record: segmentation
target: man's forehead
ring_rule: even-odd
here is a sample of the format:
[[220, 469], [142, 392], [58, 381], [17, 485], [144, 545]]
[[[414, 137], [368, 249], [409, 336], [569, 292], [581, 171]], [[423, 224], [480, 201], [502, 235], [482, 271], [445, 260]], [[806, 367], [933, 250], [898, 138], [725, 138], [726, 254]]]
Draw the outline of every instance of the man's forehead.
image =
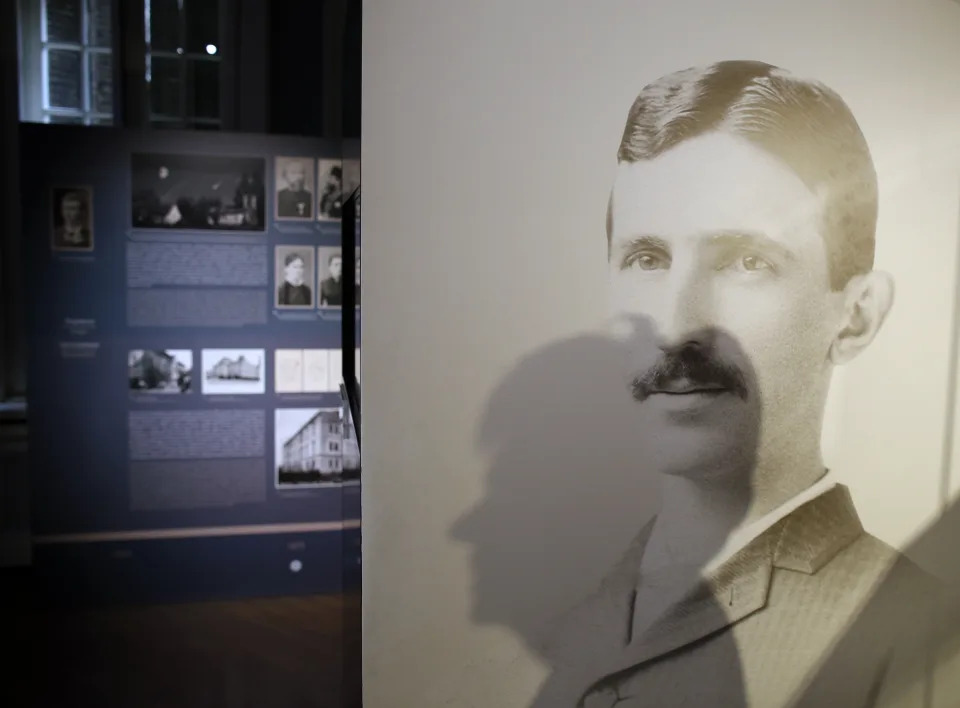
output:
[[686, 141], [651, 160], [619, 164], [612, 194], [611, 213], [614, 239], [628, 239], [643, 235], [671, 237], [713, 232], [719, 230], [767, 233], [771, 238], [788, 238], [800, 231], [817, 231], [824, 201], [812, 192], [786, 165], [742, 138], [723, 134], [709, 134]]

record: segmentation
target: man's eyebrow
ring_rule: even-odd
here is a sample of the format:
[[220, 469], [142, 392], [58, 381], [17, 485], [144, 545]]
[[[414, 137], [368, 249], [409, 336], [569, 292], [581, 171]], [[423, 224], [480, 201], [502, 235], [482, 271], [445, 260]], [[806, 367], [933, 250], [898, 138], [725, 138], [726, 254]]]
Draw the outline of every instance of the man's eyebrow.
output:
[[[702, 233], [699, 238], [702, 242], [738, 250], [756, 250], [776, 255], [785, 260], [791, 261], [796, 260], [796, 254], [784, 245], [759, 232], [739, 230], [721, 230]], [[663, 238], [650, 234], [644, 234], [625, 240], [622, 244], [620, 250], [627, 253], [643, 249], [655, 249], [668, 252], [672, 250], [669, 243]]]
[[666, 251], [670, 251], [670, 247], [667, 241], [659, 237], [652, 235], [642, 235], [637, 237], [631, 238], [621, 245], [621, 250], [629, 252], [645, 248], [657, 249]]
[[791, 261], [796, 260], [797, 256], [791, 249], [760, 232], [736, 230], [724, 230], [705, 234], [703, 238], [711, 243], [725, 247], [741, 250], [757, 250], [775, 255], [784, 260]]

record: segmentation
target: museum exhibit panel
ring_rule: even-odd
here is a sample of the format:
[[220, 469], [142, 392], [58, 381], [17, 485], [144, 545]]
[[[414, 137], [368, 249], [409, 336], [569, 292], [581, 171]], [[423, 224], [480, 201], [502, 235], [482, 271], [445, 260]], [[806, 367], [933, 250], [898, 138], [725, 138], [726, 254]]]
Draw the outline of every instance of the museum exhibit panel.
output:
[[[359, 244], [354, 224], [350, 259], [341, 253], [341, 219], [320, 215], [320, 193], [339, 203], [346, 181], [318, 171], [320, 163], [340, 165], [339, 174], [358, 175], [358, 146], [310, 138], [23, 124], [23, 249], [26, 272], [34, 570], [54, 594], [68, 581], [72, 599], [98, 601], [158, 601], [345, 591], [359, 581], [359, 445], [348, 407], [341, 397], [344, 282], [352, 285]], [[352, 308], [351, 347], [359, 348], [358, 308]]]
[[[593, 3], [378, 1], [364, 3], [364, 234], [368, 236], [363, 307], [363, 613], [365, 706], [593, 708], [688, 705], [762, 707], [851, 705], [949, 708], [958, 704], [959, 624], [937, 606], [945, 592], [956, 606], [958, 509], [957, 323], [960, 228], [960, 4], [952, 0], [814, 0], [798, 3], [757, 0]], [[938, 628], [953, 640], [954, 657], [932, 650]]]

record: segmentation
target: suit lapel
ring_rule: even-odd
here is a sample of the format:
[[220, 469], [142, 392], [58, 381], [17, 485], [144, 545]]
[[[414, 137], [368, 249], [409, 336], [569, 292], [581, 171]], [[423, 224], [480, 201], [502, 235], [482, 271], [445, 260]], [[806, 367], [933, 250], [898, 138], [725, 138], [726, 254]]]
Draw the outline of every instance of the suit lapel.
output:
[[766, 604], [773, 566], [772, 546], [769, 537], [763, 536], [742, 550], [678, 603], [672, 606], [645, 631], [627, 644], [636, 584], [620, 584], [610, 590], [615, 594], [607, 600], [605, 618], [594, 618], [604, 623], [614, 620], [620, 627], [618, 646], [615, 651], [605, 650], [595, 655], [603, 661], [594, 667], [593, 676], [604, 677], [594, 685], [617, 681], [620, 674], [637, 670], [645, 664], [682, 649], [731, 625], [762, 609]]
[[605, 580], [599, 592], [572, 615], [563, 632], [563, 644], [574, 650], [559, 658], [556, 669], [566, 675], [565, 686], [576, 686], [581, 696], [607, 684], [616, 684], [623, 676], [739, 622], [765, 608], [774, 571], [779, 568], [812, 575], [864, 532], [845, 486], [838, 485], [796, 510], [759, 536], [722, 565], [685, 599], [671, 607], [640, 636], [629, 638], [635, 594], [642, 581], [638, 570], [654, 521], [646, 526], [618, 565]]

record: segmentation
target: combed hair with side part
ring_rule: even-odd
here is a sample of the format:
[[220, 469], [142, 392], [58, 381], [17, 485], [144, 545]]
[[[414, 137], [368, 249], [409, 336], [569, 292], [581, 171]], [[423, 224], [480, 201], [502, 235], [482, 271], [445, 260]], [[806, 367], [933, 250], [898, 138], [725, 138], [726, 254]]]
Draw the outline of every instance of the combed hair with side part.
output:
[[[633, 163], [652, 159], [684, 141], [713, 131], [740, 136], [782, 161], [815, 193], [824, 196], [823, 230], [832, 288], [840, 291], [853, 276], [873, 269], [878, 202], [876, 173], [867, 143], [852, 112], [837, 93], [820, 83], [800, 79], [778, 67], [758, 61], [724, 61], [702, 68], [692, 68], [672, 73], [645, 87], [631, 106], [618, 153], [619, 163]], [[608, 241], [611, 234], [611, 215], [608, 209], [607, 224]]]

